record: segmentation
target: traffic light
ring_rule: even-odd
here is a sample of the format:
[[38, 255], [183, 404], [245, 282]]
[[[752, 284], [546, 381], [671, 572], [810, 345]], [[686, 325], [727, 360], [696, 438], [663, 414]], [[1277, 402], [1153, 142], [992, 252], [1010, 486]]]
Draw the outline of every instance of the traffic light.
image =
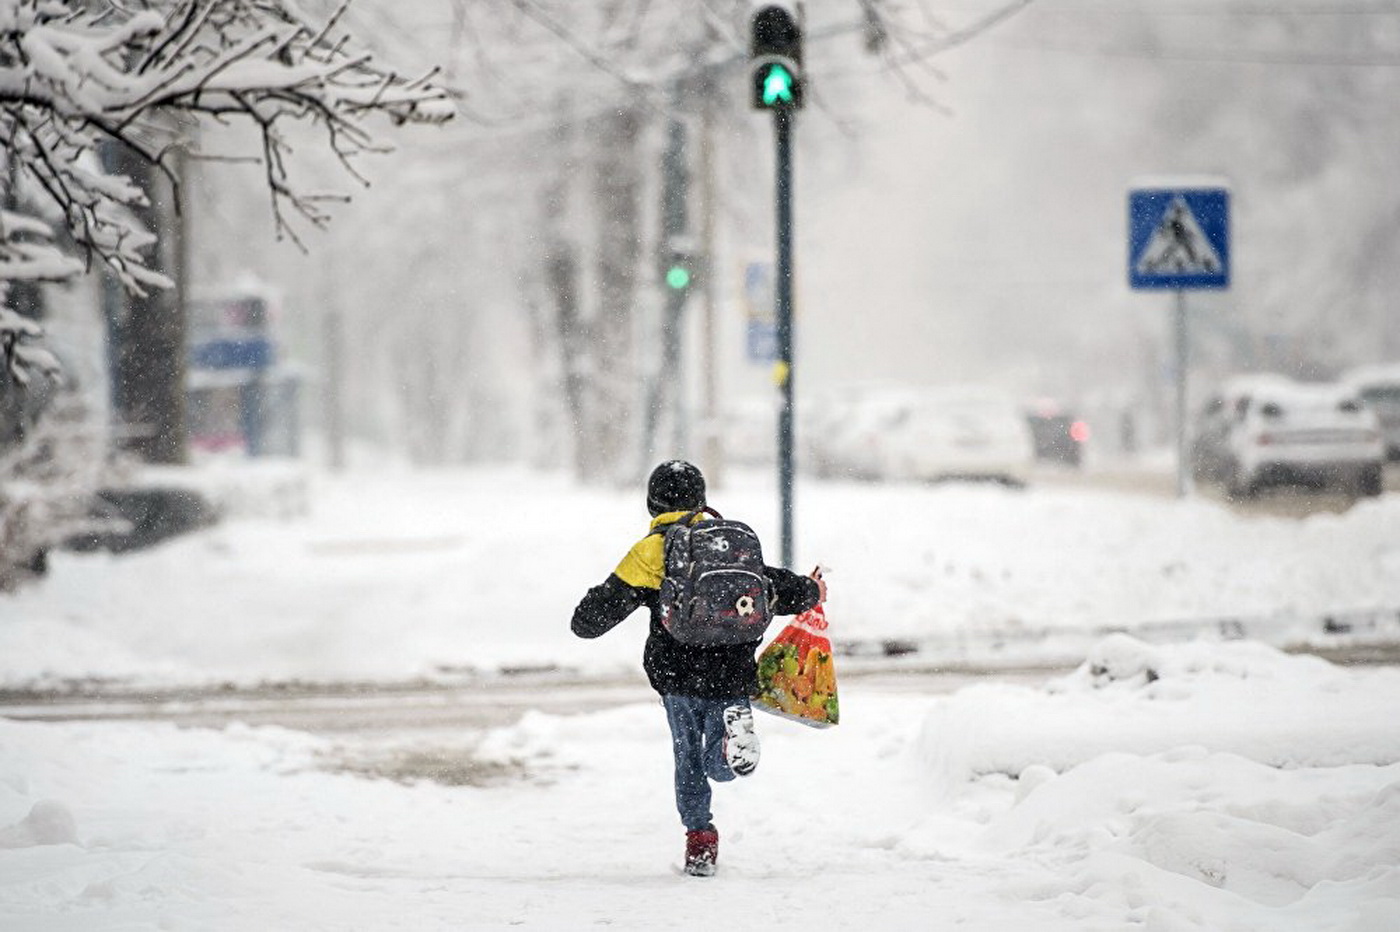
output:
[[666, 280], [667, 286], [674, 290], [684, 290], [689, 286], [692, 276], [691, 271], [683, 264], [678, 263], [670, 266], [666, 273]]
[[679, 250], [672, 250], [667, 257], [663, 278], [667, 288], [675, 292], [685, 293], [694, 282], [697, 274], [696, 259], [693, 254]]
[[754, 109], [769, 110], [784, 108], [800, 109], [803, 103], [802, 31], [798, 16], [792, 5], [784, 3], [767, 3], [757, 9], [751, 19], [750, 65], [751, 69], [751, 102]]

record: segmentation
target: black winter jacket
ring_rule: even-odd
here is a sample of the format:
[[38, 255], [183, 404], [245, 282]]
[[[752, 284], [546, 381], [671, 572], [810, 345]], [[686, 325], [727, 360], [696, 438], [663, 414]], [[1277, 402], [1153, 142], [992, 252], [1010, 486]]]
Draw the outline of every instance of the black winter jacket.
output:
[[[605, 581], [590, 589], [575, 609], [571, 625], [573, 633], [586, 639], [602, 636], [643, 605], [649, 610], [650, 627], [643, 653], [643, 667], [653, 688], [659, 693], [717, 699], [727, 699], [750, 695], [756, 686], [757, 671], [754, 653], [760, 642], [735, 645], [688, 645], [676, 640], [662, 627], [659, 592], [661, 573], [661, 535], [652, 533], [638, 542]], [[796, 614], [815, 606], [819, 598], [818, 584], [812, 579], [778, 567], [764, 567], [775, 597], [774, 615]], [[662, 514], [652, 522], [653, 531], [680, 518], [682, 512]]]

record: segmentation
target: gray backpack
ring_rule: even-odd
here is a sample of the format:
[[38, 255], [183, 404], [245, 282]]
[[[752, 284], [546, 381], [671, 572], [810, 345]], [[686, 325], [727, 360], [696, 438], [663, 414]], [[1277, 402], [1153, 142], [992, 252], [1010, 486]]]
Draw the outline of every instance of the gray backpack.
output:
[[[742, 522], [727, 520], [710, 508], [689, 512], [679, 520], [654, 532], [664, 534], [664, 569], [660, 592], [662, 624], [671, 635], [682, 643], [700, 645], [758, 643], [773, 618], [771, 585], [765, 573], [760, 541], [751, 528]], [[711, 516], [692, 524], [693, 519], [704, 511]]]

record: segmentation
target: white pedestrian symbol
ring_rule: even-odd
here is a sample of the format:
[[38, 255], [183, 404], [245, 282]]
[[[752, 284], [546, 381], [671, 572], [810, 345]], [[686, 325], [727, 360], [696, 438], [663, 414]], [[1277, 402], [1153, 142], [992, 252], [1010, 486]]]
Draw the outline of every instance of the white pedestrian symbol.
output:
[[1137, 269], [1138, 274], [1217, 274], [1222, 268], [1221, 259], [1203, 232], [1199, 223], [1183, 198], [1178, 195], [1173, 199], [1152, 233], [1152, 237], [1138, 260]]

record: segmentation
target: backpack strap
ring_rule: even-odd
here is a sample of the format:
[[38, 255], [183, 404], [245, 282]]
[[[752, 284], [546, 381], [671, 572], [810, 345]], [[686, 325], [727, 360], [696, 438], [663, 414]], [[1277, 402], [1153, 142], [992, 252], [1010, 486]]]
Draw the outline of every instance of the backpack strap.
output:
[[695, 518], [703, 513], [707, 513], [714, 518], [722, 520], [722, 515], [716, 510], [708, 506], [701, 506], [700, 508], [690, 511], [673, 522], [658, 526], [650, 530], [647, 536], [658, 534], [664, 535], [669, 529], [677, 525], [683, 525], [688, 526], [694, 522]]

